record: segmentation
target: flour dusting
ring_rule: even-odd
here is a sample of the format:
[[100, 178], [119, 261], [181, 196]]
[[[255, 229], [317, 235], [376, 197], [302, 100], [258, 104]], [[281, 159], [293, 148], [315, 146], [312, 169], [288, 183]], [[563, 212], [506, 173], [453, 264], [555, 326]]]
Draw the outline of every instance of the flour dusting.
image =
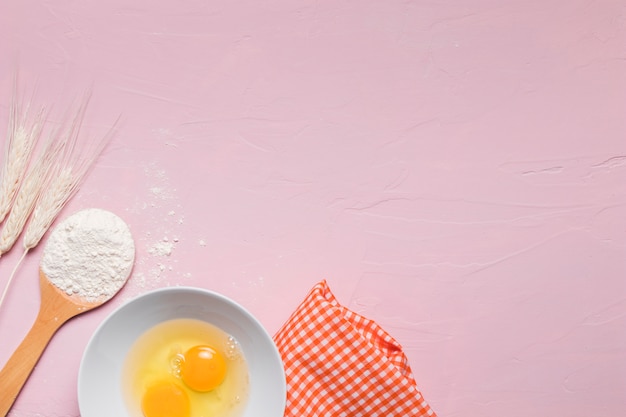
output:
[[170, 285], [170, 280], [184, 275], [178, 269], [178, 259], [176, 255], [176, 248], [178, 244], [184, 217], [179, 213], [182, 209], [178, 199], [176, 187], [172, 185], [166, 170], [159, 166], [155, 161], [146, 165], [143, 169], [147, 181], [145, 198], [136, 206], [137, 212], [141, 214], [144, 223], [147, 227], [146, 231], [138, 238], [139, 255], [133, 277], [133, 285], [142, 290]]
[[156, 256], [170, 256], [174, 247], [174, 243], [169, 241], [168, 237], [164, 237], [161, 241], [155, 243], [150, 247], [148, 251], [151, 255]]
[[92, 208], [79, 211], [65, 219], [54, 228], [45, 245], [41, 265], [42, 270], [54, 285], [69, 295], [75, 295], [90, 302], [107, 300], [117, 293], [125, 283], [133, 267], [135, 256], [134, 240], [126, 223], [116, 215], [106, 210]]

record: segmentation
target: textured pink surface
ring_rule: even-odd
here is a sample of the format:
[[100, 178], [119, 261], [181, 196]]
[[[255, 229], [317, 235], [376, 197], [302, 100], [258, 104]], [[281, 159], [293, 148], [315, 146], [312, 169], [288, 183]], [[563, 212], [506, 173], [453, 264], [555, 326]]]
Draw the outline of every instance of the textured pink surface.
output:
[[[378, 322], [404, 346], [421, 391], [439, 416], [623, 416], [626, 412], [626, 122], [626, 10], [623, 1], [542, 0], [354, 1], [59, 1], [9, 0], [0, 4], [0, 121], [6, 125], [13, 69], [18, 66], [22, 88], [35, 91], [35, 103], [55, 105], [50, 119], [56, 120], [75, 95], [93, 85], [93, 96], [84, 131], [102, 132], [121, 114], [121, 129], [62, 217], [89, 206], [112, 210], [128, 222], [137, 241], [137, 264], [127, 288], [106, 306], [67, 323], [53, 339], [12, 410], [11, 417], [77, 416], [76, 382], [80, 356], [94, 328], [121, 302], [150, 289], [170, 285], [196, 285], [219, 291], [245, 305], [273, 334], [315, 283], [325, 277], [341, 303]], [[37, 271], [42, 245], [28, 256], [0, 313], [0, 363], [4, 363], [29, 328], [39, 306]], [[0, 282], [3, 286], [21, 251], [19, 247], [0, 259]]]

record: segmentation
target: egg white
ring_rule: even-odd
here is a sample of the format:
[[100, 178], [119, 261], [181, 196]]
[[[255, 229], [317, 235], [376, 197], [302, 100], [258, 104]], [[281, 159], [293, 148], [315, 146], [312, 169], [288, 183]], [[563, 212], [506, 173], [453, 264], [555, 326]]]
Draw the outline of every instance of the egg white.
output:
[[[191, 417], [217, 416], [224, 417], [240, 417], [243, 413], [249, 390], [248, 372], [245, 358], [236, 340], [219, 328], [201, 320], [191, 319], [174, 319], [159, 324], [146, 331], [132, 346], [124, 362], [122, 387], [125, 400], [132, 417], [144, 417], [141, 408], [141, 399], [147, 388], [158, 381], [165, 380], [175, 380], [188, 394], [191, 404]], [[179, 377], [179, 357], [190, 348], [197, 345], [210, 345], [224, 355], [227, 363], [226, 377], [220, 386], [207, 393], [196, 392], [185, 385]]]

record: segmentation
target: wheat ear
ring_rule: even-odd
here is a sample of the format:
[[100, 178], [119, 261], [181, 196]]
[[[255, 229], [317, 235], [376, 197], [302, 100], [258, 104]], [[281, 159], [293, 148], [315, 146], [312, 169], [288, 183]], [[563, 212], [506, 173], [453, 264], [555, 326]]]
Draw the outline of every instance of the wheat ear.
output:
[[22, 114], [17, 91], [17, 81], [15, 79], [13, 89], [13, 98], [10, 108], [9, 121], [9, 125], [5, 150], [5, 159], [0, 182], [0, 223], [4, 220], [10, 210], [26, 172], [35, 144], [39, 137], [43, 128], [44, 111], [43, 107], [36, 115], [33, 122], [30, 121], [30, 105], [28, 105], [24, 113]]
[[21, 234], [28, 219], [32, 213], [36, 202], [44, 187], [47, 182], [52, 170], [54, 162], [62, 148], [64, 143], [56, 138], [51, 137], [40, 152], [37, 158], [30, 168], [24, 179], [0, 234], [0, 255], [7, 253], [13, 246]]
[[30, 250], [37, 246], [62, 209], [76, 192], [80, 184], [93, 164], [110, 140], [114, 132], [114, 128], [91, 148], [83, 152], [78, 151], [77, 144], [79, 133], [88, 99], [85, 99], [67, 129], [60, 134], [60, 141], [62, 147], [47, 175], [43, 185], [43, 189], [36, 199], [34, 208], [23, 237], [23, 244], [24, 252], [12, 272], [0, 298], [0, 307], [19, 266]]
[[73, 122], [66, 133], [67, 141], [64, 146], [62, 160], [54, 171], [44, 191], [39, 197], [32, 215], [24, 234], [23, 245], [25, 251], [32, 249], [38, 244], [59, 213], [76, 192], [79, 186], [97, 158], [102, 152], [112, 137], [114, 129], [112, 129], [92, 147], [79, 150], [76, 146], [87, 100], [85, 100], [76, 115]]
[[18, 262], [14, 268], [8, 280], [0, 297], [0, 306], [1, 306], [20, 264], [21, 264], [28, 252], [37, 245], [43, 236], [67, 201], [66, 196], [72, 193], [76, 186], [71, 170], [72, 169], [66, 168], [59, 171], [54, 169], [50, 179], [45, 185], [46, 189], [37, 198], [35, 207], [30, 221], [23, 238], [24, 244], [24, 251]]

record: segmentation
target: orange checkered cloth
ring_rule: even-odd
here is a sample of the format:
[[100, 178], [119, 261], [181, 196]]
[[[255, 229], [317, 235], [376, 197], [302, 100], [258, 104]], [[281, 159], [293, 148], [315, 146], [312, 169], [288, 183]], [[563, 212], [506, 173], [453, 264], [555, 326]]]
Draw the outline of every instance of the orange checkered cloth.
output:
[[391, 416], [406, 417], [436, 416], [419, 391], [401, 346], [375, 322], [360, 315], [339, 304], [327, 285], [326, 280], [315, 285], [300, 305], [273, 338], [284, 361], [287, 385], [287, 397], [285, 417]]

